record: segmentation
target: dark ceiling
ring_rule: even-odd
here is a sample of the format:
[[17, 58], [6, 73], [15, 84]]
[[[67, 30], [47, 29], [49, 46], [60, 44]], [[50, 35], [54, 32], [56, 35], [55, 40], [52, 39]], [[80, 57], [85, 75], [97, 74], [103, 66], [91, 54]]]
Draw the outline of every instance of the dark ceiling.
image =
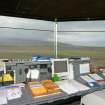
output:
[[0, 0], [0, 15], [12, 16], [21, 17], [37, 19], [50, 20], [54, 21], [54, 18], [58, 18], [58, 21], [73, 20], [86, 20], [90, 19], [95, 20], [101, 20], [105, 19], [105, 0]]

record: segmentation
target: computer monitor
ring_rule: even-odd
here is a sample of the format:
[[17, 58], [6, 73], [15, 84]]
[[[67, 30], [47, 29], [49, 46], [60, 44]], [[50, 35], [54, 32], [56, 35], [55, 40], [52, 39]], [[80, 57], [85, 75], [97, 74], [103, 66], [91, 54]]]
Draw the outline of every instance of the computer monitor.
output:
[[52, 61], [52, 77], [55, 73], [56, 74], [62, 79], [62, 78], [66, 78], [67, 77], [69, 73], [68, 66], [68, 59], [67, 58], [63, 58], [61, 59], [54, 59], [50, 60]]
[[85, 74], [89, 74], [90, 72], [90, 64], [88, 63], [84, 63], [80, 64], [80, 75]]

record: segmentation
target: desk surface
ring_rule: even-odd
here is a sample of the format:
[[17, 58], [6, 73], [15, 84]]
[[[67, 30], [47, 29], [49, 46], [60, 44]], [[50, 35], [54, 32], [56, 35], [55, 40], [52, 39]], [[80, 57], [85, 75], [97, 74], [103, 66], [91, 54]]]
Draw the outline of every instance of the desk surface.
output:
[[97, 95], [95, 96], [99, 97], [100, 97], [100, 98], [105, 100], [105, 89], [101, 90], [103, 91], [97, 91], [91, 94]]
[[72, 94], [69, 94], [69, 95], [64, 92], [60, 92], [56, 94], [52, 94], [39, 97], [34, 98], [36, 97], [32, 97], [31, 92], [27, 85], [24, 87], [22, 87], [22, 97], [20, 98], [9, 101], [8, 100], [8, 104], [5, 105], [38, 105], [47, 103], [51, 103], [62, 100], [68, 99], [73, 97], [82, 96], [88, 93], [90, 93], [94, 91], [95, 91], [95, 89], [91, 89], [86, 91], [81, 91], [80, 93], [80, 91], [76, 93]]

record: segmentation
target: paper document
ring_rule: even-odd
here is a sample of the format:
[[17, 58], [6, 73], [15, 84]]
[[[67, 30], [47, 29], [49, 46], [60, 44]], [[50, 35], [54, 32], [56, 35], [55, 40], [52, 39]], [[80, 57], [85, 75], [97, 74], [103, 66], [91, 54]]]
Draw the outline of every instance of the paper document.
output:
[[1, 89], [0, 87], [0, 105], [7, 104], [6, 91], [6, 89]]
[[76, 81], [74, 83], [78, 90], [81, 91], [89, 90], [90, 88]]
[[30, 69], [27, 75], [27, 78], [36, 79], [38, 79], [39, 75], [39, 70], [35, 69]]
[[89, 63], [84, 63], [86, 64], [80, 64], [80, 74], [89, 73], [90, 73], [90, 67]]
[[16, 83], [18, 84], [13, 84], [10, 86], [17, 86], [21, 88], [24, 88], [25, 86], [25, 84], [23, 83]]
[[90, 76], [95, 80], [105, 80], [97, 74], [89, 74], [89, 76]]
[[8, 88], [7, 89], [7, 99], [10, 100], [14, 99], [21, 98], [22, 94], [21, 88], [20, 87], [16, 87], [12, 86]]
[[87, 86], [83, 85], [80, 83], [74, 80], [63, 80], [65, 81], [56, 82], [59, 87], [65, 92], [68, 94], [71, 94], [76, 93], [80, 91], [88, 90], [89, 88]]
[[31, 78], [31, 71], [30, 68], [27, 74], [27, 78]]
[[69, 81], [59, 81], [61, 82], [56, 82], [56, 83], [60, 88], [61, 89], [66, 93], [69, 94], [77, 93], [78, 91], [78, 90], [73, 84], [68, 82]]
[[39, 75], [39, 70], [35, 69], [34, 69], [32, 70], [31, 71], [31, 79], [38, 79]]
[[87, 82], [95, 82], [95, 80], [94, 80], [90, 77], [87, 75], [83, 76], [80, 76], [80, 78], [81, 78]]
[[5, 63], [1, 61], [0, 62], [0, 71], [4, 71], [5, 67]]

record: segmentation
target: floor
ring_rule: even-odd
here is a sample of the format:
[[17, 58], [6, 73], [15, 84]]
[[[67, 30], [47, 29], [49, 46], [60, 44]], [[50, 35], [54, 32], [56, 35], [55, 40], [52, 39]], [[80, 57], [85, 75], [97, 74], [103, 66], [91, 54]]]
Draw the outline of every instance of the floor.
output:
[[71, 98], [63, 102], [63, 101], [59, 104], [56, 105], [80, 105], [80, 98], [76, 97], [78, 98], [71, 99]]
[[66, 104], [63, 105], [80, 105], [80, 101], [81, 97], [73, 97], [75, 98], [70, 99], [72, 98], [68, 99], [68, 100]]
[[80, 101], [75, 101], [77, 102], [74, 102], [66, 104], [64, 105], [80, 105]]

